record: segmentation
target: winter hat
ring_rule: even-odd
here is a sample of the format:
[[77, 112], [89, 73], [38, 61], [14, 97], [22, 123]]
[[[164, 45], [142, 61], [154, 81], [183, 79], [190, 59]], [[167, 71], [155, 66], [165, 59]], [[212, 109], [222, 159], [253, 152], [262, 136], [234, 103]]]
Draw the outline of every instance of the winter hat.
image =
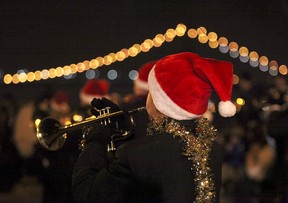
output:
[[70, 110], [70, 101], [68, 93], [65, 92], [61, 90], [59, 90], [52, 96], [51, 100], [50, 105], [53, 111], [59, 112], [60, 113], [64, 113], [64, 114], [69, 112]]
[[110, 86], [108, 81], [103, 79], [93, 79], [89, 80], [85, 83], [80, 92], [80, 99], [83, 105], [90, 105], [93, 98], [100, 98], [104, 97], [108, 98], [108, 91]]
[[140, 92], [145, 92], [146, 95], [149, 91], [148, 86], [148, 76], [150, 71], [153, 67], [155, 65], [156, 61], [151, 61], [144, 64], [139, 68], [138, 73], [139, 75], [137, 79], [135, 80], [134, 81], [134, 91], [137, 95], [138, 91], [141, 94]]
[[196, 54], [188, 52], [181, 53], [167, 56], [157, 62], [150, 72], [148, 79], [149, 90], [156, 108], [162, 113], [177, 120], [187, 120], [199, 117], [205, 113], [207, 109], [210, 96], [213, 88], [215, 90], [221, 100], [219, 103], [218, 109], [221, 116], [225, 117], [229, 117], [234, 115], [236, 111], [236, 107], [230, 100], [232, 91], [233, 71], [233, 67], [232, 63], [208, 58], [203, 58]]

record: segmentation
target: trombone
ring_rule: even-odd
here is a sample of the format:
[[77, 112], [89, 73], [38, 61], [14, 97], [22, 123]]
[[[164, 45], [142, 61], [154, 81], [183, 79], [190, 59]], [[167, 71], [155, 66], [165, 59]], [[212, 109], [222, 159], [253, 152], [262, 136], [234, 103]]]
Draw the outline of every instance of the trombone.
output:
[[96, 123], [100, 123], [105, 125], [111, 122], [109, 118], [121, 116], [128, 113], [130, 120], [131, 124], [135, 126], [134, 120], [132, 114], [140, 112], [146, 110], [146, 108], [142, 107], [131, 110], [127, 112], [121, 110], [114, 112], [110, 113], [110, 107], [106, 107], [106, 108], [99, 110], [99, 116], [95, 117], [95, 116], [90, 117], [85, 120], [81, 122], [71, 124], [62, 126], [59, 121], [51, 117], [47, 117], [42, 120], [36, 128], [36, 135], [40, 144], [46, 149], [53, 151], [55, 151], [63, 147], [67, 137], [67, 134], [83, 129], [84, 127], [92, 125]]

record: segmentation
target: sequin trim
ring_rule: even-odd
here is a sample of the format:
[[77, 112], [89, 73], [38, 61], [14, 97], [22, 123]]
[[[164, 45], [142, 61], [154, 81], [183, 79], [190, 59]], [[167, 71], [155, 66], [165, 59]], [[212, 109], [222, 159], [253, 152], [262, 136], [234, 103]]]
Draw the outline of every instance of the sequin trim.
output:
[[187, 130], [177, 122], [173, 118], [170, 122], [168, 118], [157, 120], [150, 123], [147, 132], [151, 135], [156, 133], [165, 132], [172, 134], [174, 138], [180, 138], [176, 140], [178, 140], [183, 143], [184, 143], [183, 154], [188, 157], [188, 160], [192, 161], [193, 165], [193, 171], [195, 171], [195, 178], [196, 188], [195, 190], [196, 194], [195, 203], [200, 203], [215, 202], [215, 197], [216, 195], [214, 183], [211, 172], [212, 172], [208, 162], [210, 155], [211, 150], [213, 143], [216, 139], [217, 135], [216, 130], [209, 122], [206, 118], [201, 118], [194, 119], [192, 122], [194, 121], [196, 125], [196, 133], [194, 134], [189, 130]]

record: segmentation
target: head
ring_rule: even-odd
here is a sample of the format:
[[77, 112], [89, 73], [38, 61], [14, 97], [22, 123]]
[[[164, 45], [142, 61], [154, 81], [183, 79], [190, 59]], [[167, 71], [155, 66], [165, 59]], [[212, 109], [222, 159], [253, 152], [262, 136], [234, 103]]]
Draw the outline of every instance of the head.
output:
[[[167, 56], [157, 62], [149, 73], [148, 82], [150, 94], [147, 100], [147, 110], [152, 119], [158, 112], [166, 116], [178, 120], [189, 120], [200, 117], [207, 111], [209, 101], [212, 89], [215, 89], [221, 100], [218, 107], [219, 112], [221, 116], [226, 117], [233, 116], [237, 110], [230, 100], [232, 90], [233, 70], [233, 65], [228, 62], [205, 58], [200, 57], [199, 55], [187, 52], [176, 54]], [[153, 105], [149, 104], [153, 101]], [[155, 105], [156, 111], [153, 109]]]
[[67, 92], [60, 90], [59, 89], [52, 97], [50, 103], [51, 110], [51, 114], [58, 117], [59, 116], [66, 115], [70, 112], [71, 108], [69, 95]]
[[146, 104], [146, 109], [151, 120], [157, 120], [155, 119], [166, 117], [164, 114], [157, 110], [157, 108], [156, 108], [151, 95], [149, 92], [147, 97]]
[[249, 74], [247, 73], [245, 73], [241, 75], [240, 78], [239, 85], [241, 89], [242, 90], [247, 92], [247, 91], [251, 90], [251, 89], [253, 86], [252, 80]]

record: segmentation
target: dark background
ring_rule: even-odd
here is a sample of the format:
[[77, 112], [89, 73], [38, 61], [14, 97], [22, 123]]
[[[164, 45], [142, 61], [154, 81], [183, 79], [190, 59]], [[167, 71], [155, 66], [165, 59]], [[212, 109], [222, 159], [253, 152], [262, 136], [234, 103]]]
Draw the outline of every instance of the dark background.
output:
[[[189, 28], [205, 27], [208, 32], [213, 31], [217, 33], [219, 37], [224, 36], [230, 41], [238, 42], [239, 47], [245, 46], [251, 51], [257, 51], [260, 55], [265, 55], [271, 60], [275, 60], [280, 64], [288, 65], [288, 0], [259, 1], [243, 0], [239, 1], [223, 0], [191, 1], [185, 0], [145, 0], [141, 1], [137, 0], [114, 1], [110, 0], [80, 1], [37, 1], [33, 0], [27, 1], [6, 1], [2, 0], [0, 4], [0, 70], [1, 68], [0, 96], [9, 93], [16, 97], [19, 101], [23, 101], [36, 98], [46, 91], [53, 91], [61, 89], [70, 91], [74, 104], [78, 104], [78, 92], [86, 80], [85, 73], [77, 74], [76, 78], [68, 80], [63, 78], [43, 80], [36, 82], [4, 85], [3, 76], [8, 73], [12, 75], [19, 69], [25, 69], [32, 71], [67, 65], [93, 59], [99, 56], [104, 56], [112, 52], [116, 53], [123, 48], [128, 48], [137, 43], [141, 43], [146, 39], [152, 39], [159, 33], [164, 34], [168, 28], [176, 28], [177, 24], [184, 23]], [[195, 52], [205, 57], [210, 57], [230, 61], [234, 64], [234, 71], [237, 75], [248, 71], [255, 83], [263, 83], [269, 85], [274, 78], [267, 72], [263, 73], [258, 67], [254, 68], [246, 63], [241, 63], [238, 58], [234, 59], [227, 54], [223, 54], [218, 49], [210, 49], [207, 44], [200, 44], [197, 39], [191, 39], [186, 35], [182, 37], [176, 37], [173, 42], [165, 43], [160, 48], [152, 48], [148, 53], [141, 53], [136, 57], [131, 57], [121, 62], [116, 62], [109, 66], [103, 66], [99, 68], [101, 78], [106, 78], [107, 70], [116, 69], [120, 75], [118, 79], [111, 81], [111, 91], [116, 91], [123, 95], [131, 91], [132, 81], [127, 77], [130, 70], [139, 68], [145, 62], [157, 59], [169, 54], [185, 51]]]

